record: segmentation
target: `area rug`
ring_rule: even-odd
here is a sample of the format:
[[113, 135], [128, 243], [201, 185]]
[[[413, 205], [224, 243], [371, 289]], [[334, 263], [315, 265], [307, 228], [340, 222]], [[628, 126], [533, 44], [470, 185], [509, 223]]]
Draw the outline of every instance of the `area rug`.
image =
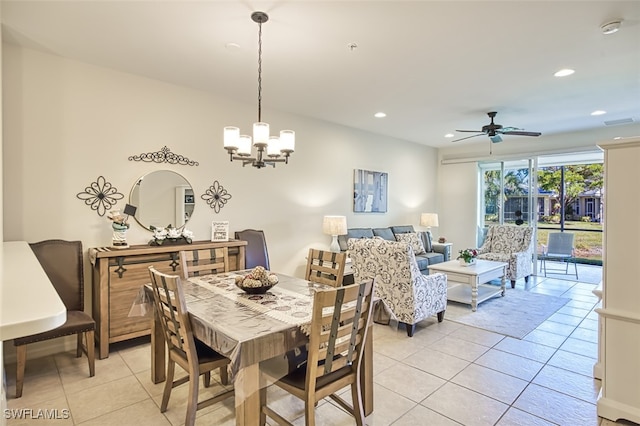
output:
[[570, 299], [552, 296], [515, 289], [508, 288], [504, 297], [496, 296], [479, 304], [476, 312], [472, 312], [470, 305], [449, 301], [445, 315], [445, 319], [486, 330], [521, 339], [536, 328], [559, 309], [565, 305]]

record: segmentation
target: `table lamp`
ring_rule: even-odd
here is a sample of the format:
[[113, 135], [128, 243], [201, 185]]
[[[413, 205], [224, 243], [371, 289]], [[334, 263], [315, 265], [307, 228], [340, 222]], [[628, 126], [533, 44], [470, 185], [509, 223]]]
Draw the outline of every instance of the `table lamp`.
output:
[[438, 219], [438, 214], [436, 213], [422, 213], [420, 219], [420, 225], [423, 226], [427, 227], [427, 233], [428, 231], [431, 235], [431, 228], [432, 226], [437, 227], [439, 226]]
[[332, 241], [330, 247], [330, 251], [337, 253], [340, 252], [340, 247], [337, 240], [337, 235], [347, 235], [347, 225], [345, 216], [324, 216], [323, 221], [323, 233], [332, 236]]

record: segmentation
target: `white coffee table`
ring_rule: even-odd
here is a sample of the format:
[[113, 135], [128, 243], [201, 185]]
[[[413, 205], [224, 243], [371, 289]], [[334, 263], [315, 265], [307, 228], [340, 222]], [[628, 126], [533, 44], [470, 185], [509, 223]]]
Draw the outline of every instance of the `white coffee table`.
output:
[[[453, 260], [428, 266], [430, 273], [441, 272], [447, 275], [448, 290], [447, 293], [447, 299], [461, 303], [470, 304], [473, 312], [476, 312], [478, 304], [500, 293], [503, 297], [505, 293], [505, 276], [508, 263], [484, 260], [476, 260], [476, 264], [469, 266], [461, 266], [458, 260]], [[490, 281], [501, 277], [501, 286], [485, 285]]]

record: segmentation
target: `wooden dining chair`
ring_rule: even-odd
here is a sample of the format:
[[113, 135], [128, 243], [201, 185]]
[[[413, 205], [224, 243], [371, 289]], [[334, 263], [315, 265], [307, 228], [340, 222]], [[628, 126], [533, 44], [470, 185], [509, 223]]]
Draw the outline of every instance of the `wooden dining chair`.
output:
[[[154, 267], [150, 265], [149, 269], [153, 293], [155, 311], [160, 320], [168, 351], [169, 358], [167, 368], [166, 380], [160, 410], [162, 414], [166, 411], [172, 389], [189, 381], [189, 392], [185, 425], [194, 425], [195, 421], [196, 411], [216, 403], [234, 395], [233, 389], [226, 391], [203, 401], [198, 402], [199, 385], [199, 376], [204, 375], [204, 387], [210, 387], [210, 372], [215, 369], [226, 370], [229, 360], [193, 336], [190, 320], [188, 314], [180, 277], [176, 275], [168, 275], [157, 271]], [[174, 372], [176, 363], [186, 371], [188, 375], [174, 381]]]
[[228, 248], [222, 247], [223, 248], [200, 249], [186, 250], [180, 251], [180, 260], [183, 278], [187, 279], [190, 277], [204, 275], [227, 272], [229, 271], [229, 263]]
[[346, 253], [342, 252], [338, 253], [334, 252], [320, 250], [311, 248], [308, 253], [305, 279], [309, 281], [321, 284], [329, 285], [337, 287], [342, 285], [346, 260]]
[[[27, 344], [77, 334], [77, 346], [76, 353], [77, 357], [81, 357], [83, 352], [87, 355], [88, 360], [90, 377], [95, 376], [95, 345], [94, 336], [96, 324], [92, 317], [84, 311], [83, 249], [80, 241], [47, 240], [30, 244], [31, 248], [46, 274], [64, 303], [67, 310], [67, 318], [64, 324], [52, 330], [32, 335], [14, 339], [17, 353], [16, 398], [20, 398], [23, 391]], [[82, 344], [84, 338], [87, 344]]]
[[[364, 425], [365, 419], [360, 378], [364, 347], [371, 320], [371, 315], [373, 280], [341, 287], [318, 290], [314, 295], [312, 315], [310, 326], [307, 360], [282, 378], [280, 360], [274, 359], [261, 363], [260, 393], [261, 411], [260, 424], [265, 425], [267, 416], [282, 424], [292, 424], [267, 405], [267, 393], [266, 384], [271, 382], [305, 402], [305, 425], [315, 425], [315, 407], [317, 402], [328, 396], [354, 416], [358, 426]], [[351, 386], [352, 407], [335, 393], [346, 386]]]

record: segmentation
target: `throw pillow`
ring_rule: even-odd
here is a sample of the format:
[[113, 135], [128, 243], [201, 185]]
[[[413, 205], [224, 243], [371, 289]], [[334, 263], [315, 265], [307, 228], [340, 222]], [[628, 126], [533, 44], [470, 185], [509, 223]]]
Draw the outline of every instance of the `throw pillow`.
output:
[[410, 244], [413, 250], [415, 255], [426, 254], [425, 250], [421, 240], [416, 233], [400, 233], [395, 235], [397, 241]]

